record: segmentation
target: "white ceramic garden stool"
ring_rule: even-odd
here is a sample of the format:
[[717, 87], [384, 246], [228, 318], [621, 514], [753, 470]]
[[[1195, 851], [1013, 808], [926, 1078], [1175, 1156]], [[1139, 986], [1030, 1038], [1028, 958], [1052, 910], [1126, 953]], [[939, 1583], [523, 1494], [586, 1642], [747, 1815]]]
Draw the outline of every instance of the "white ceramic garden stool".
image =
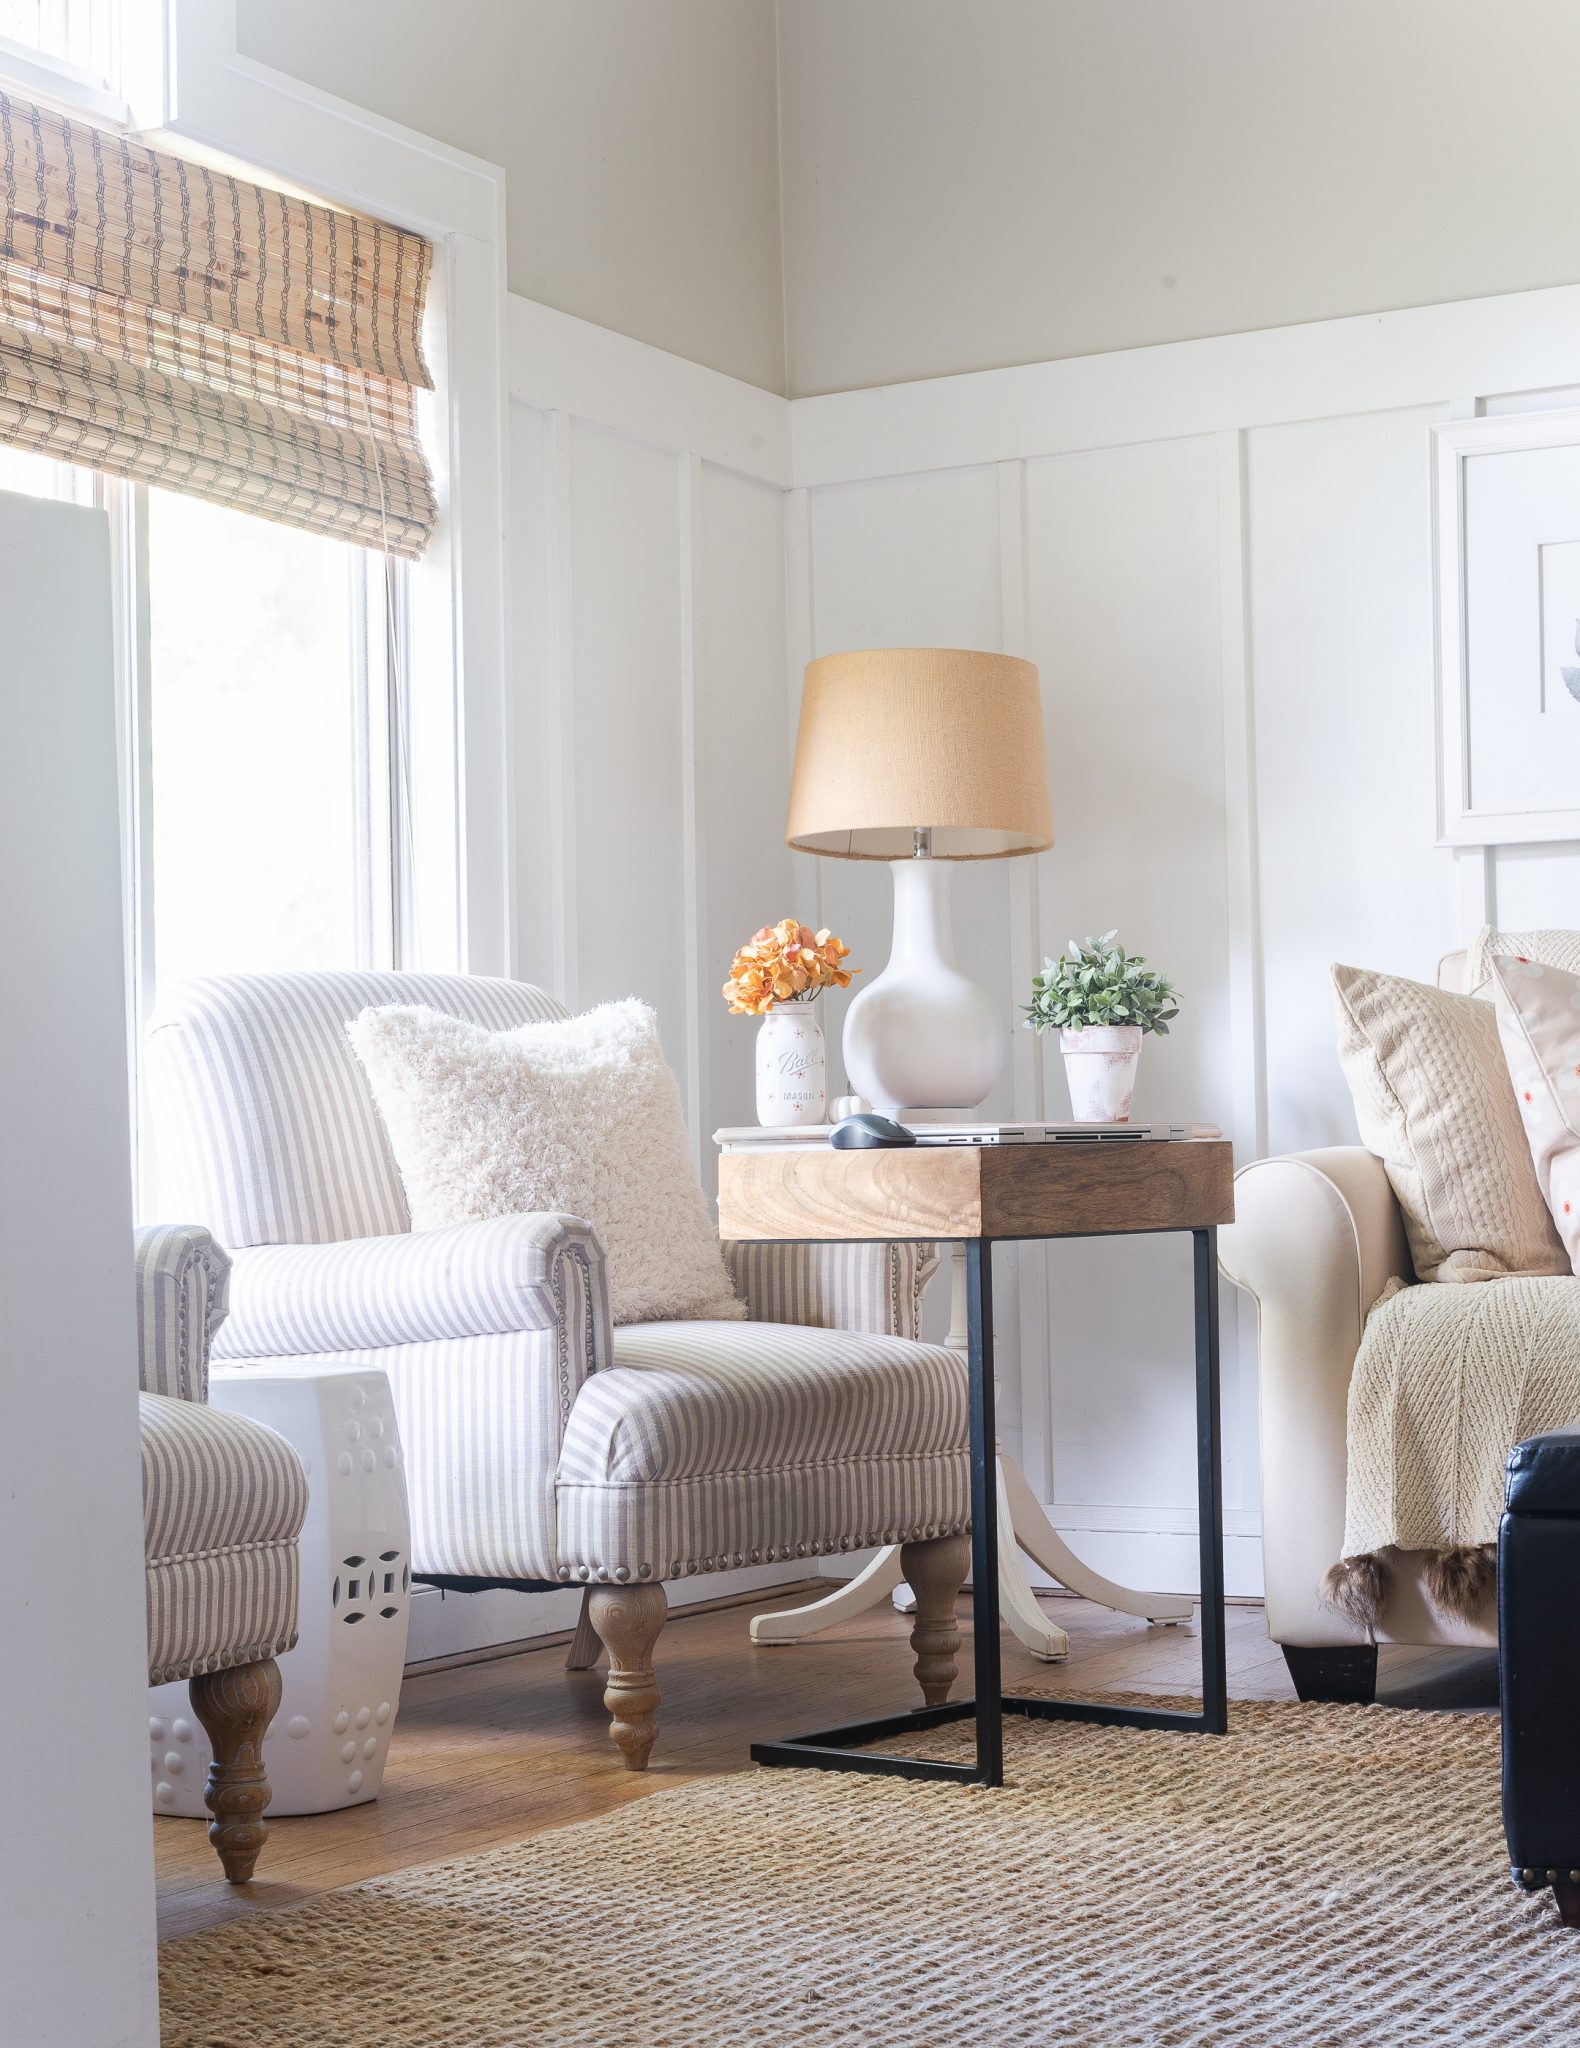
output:
[[[378, 1793], [398, 1706], [410, 1612], [409, 1519], [403, 1455], [388, 1380], [381, 1371], [312, 1361], [297, 1366], [215, 1367], [210, 1372], [209, 1405], [248, 1415], [287, 1438], [307, 1466], [310, 1505], [299, 1543], [301, 1578], [298, 1643], [279, 1660], [284, 1696], [263, 1745], [271, 1795], [269, 1818], [325, 1812], [368, 1802]], [[191, 1710], [184, 1681], [150, 1689], [148, 1700], [154, 1812], [206, 1818], [202, 1795], [210, 1755], [207, 1737]]]

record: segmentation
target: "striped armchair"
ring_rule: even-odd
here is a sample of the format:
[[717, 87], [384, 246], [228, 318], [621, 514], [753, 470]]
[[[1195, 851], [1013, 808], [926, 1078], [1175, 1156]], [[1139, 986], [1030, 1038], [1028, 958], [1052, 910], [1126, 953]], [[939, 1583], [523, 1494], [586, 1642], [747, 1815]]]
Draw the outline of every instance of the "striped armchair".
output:
[[[140, 1369], [139, 1419], [142, 1462], [149, 1685], [187, 1678], [193, 1710], [211, 1739], [213, 1757], [204, 1796], [213, 1818], [208, 1831], [230, 1882], [249, 1880], [267, 1831], [262, 1815], [269, 1796], [262, 1760], [263, 1738], [281, 1697], [276, 1658], [296, 1641], [298, 1582], [297, 1539], [307, 1511], [307, 1479], [296, 1453], [280, 1436], [255, 1421], [207, 1407], [207, 1366], [213, 1332], [224, 1318], [229, 1261], [205, 1229], [163, 1225], [137, 1233], [135, 1249]], [[185, 1759], [172, 1750], [169, 1767], [180, 1770]]]
[[937, 1258], [921, 1246], [726, 1247], [752, 1321], [610, 1325], [602, 1249], [586, 1222], [564, 1215], [518, 1215], [412, 1235], [399, 1175], [344, 1026], [368, 1005], [421, 1003], [497, 1030], [566, 1013], [531, 986], [481, 978], [348, 972], [209, 979], [176, 992], [151, 1024], [147, 1064], [165, 1206], [207, 1215], [233, 1254], [230, 1313], [215, 1354], [243, 1366], [303, 1357], [376, 1366], [389, 1376], [407, 1454], [414, 1574], [447, 1589], [586, 1587], [582, 1618], [608, 1652], [611, 1732], [630, 1769], [644, 1768], [655, 1737], [653, 1651], [667, 1611], [666, 1582], [746, 1565], [901, 1542], [918, 1604], [913, 1644], [925, 1697], [940, 1702], [954, 1679], [954, 1602], [969, 1563], [966, 1374], [956, 1353], [917, 1342], [920, 1296]]

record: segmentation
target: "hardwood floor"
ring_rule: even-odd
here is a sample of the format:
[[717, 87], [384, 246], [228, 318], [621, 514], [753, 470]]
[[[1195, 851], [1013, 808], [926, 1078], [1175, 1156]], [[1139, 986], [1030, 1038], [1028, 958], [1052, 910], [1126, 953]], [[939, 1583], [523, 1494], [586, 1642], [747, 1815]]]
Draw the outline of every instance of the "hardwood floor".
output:
[[[747, 1639], [748, 1616], [765, 1602], [758, 1597], [671, 1618], [659, 1642], [660, 1736], [647, 1773], [627, 1773], [607, 1736], [602, 1670], [565, 1672], [565, 1640], [508, 1656], [407, 1678], [396, 1736], [379, 1800], [341, 1813], [274, 1820], [254, 1883], [240, 1890], [225, 1883], [200, 1821], [160, 1817], [155, 1828], [161, 1939], [281, 1907], [379, 1874], [492, 1847], [585, 1819], [694, 1778], [749, 1768], [749, 1742], [921, 1704], [910, 1670], [909, 1622], [884, 1606], [800, 1646], [757, 1650]], [[1084, 1602], [1061, 1598], [1053, 1606], [1073, 1645], [1063, 1667], [1039, 1666], [1008, 1633], [1003, 1641], [1006, 1688], [1059, 1670], [1084, 1689], [1187, 1690], [1196, 1680], [1199, 1653], [1194, 1628], [1149, 1626]], [[1495, 1658], [1442, 1652], [1383, 1650], [1380, 1694], [1400, 1705], [1496, 1707]], [[1260, 1605], [1236, 1603], [1227, 1610], [1230, 1692], [1237, 1698], [1293, 1698], [1281, 1654], [1267, 1639]], [[969, 1686], [969, 1651], [961, 1675]]]

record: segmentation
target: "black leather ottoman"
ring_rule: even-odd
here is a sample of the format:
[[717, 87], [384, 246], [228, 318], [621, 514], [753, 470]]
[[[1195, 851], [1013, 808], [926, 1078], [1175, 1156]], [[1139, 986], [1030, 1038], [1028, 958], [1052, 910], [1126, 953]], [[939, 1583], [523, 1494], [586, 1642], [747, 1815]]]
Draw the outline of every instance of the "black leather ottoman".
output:
[[1517, 1445], [1508, 1457], [1505, 1511], [1500, 1525], [1498, 1588], [1503, 1771], [1503, 1814], [1514, 1882], [1530, 1892], [1551, 1886], [1564, 1923], [1580, 1928], [1580, 1430], [1547, 1434]]

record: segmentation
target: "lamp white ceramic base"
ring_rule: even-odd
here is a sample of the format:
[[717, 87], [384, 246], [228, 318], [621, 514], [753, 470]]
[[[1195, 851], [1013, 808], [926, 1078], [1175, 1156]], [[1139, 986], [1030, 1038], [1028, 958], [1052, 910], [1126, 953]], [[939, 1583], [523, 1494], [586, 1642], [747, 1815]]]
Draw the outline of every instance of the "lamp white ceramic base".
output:
[[888, 965], [876, 979], [861, 989], [847, 1009], [843, 1035], [844, 1062], [850, 1087], [887, 1115], [932, 1118], [970, 1111], [991, 1091], [1004, 1063], [1006, 1025], [1001, 1003], [963, 974], [954, 962], [950, 914], [952, 863], [923, 856], [890, 862], [895, 894], [893, 947]]

